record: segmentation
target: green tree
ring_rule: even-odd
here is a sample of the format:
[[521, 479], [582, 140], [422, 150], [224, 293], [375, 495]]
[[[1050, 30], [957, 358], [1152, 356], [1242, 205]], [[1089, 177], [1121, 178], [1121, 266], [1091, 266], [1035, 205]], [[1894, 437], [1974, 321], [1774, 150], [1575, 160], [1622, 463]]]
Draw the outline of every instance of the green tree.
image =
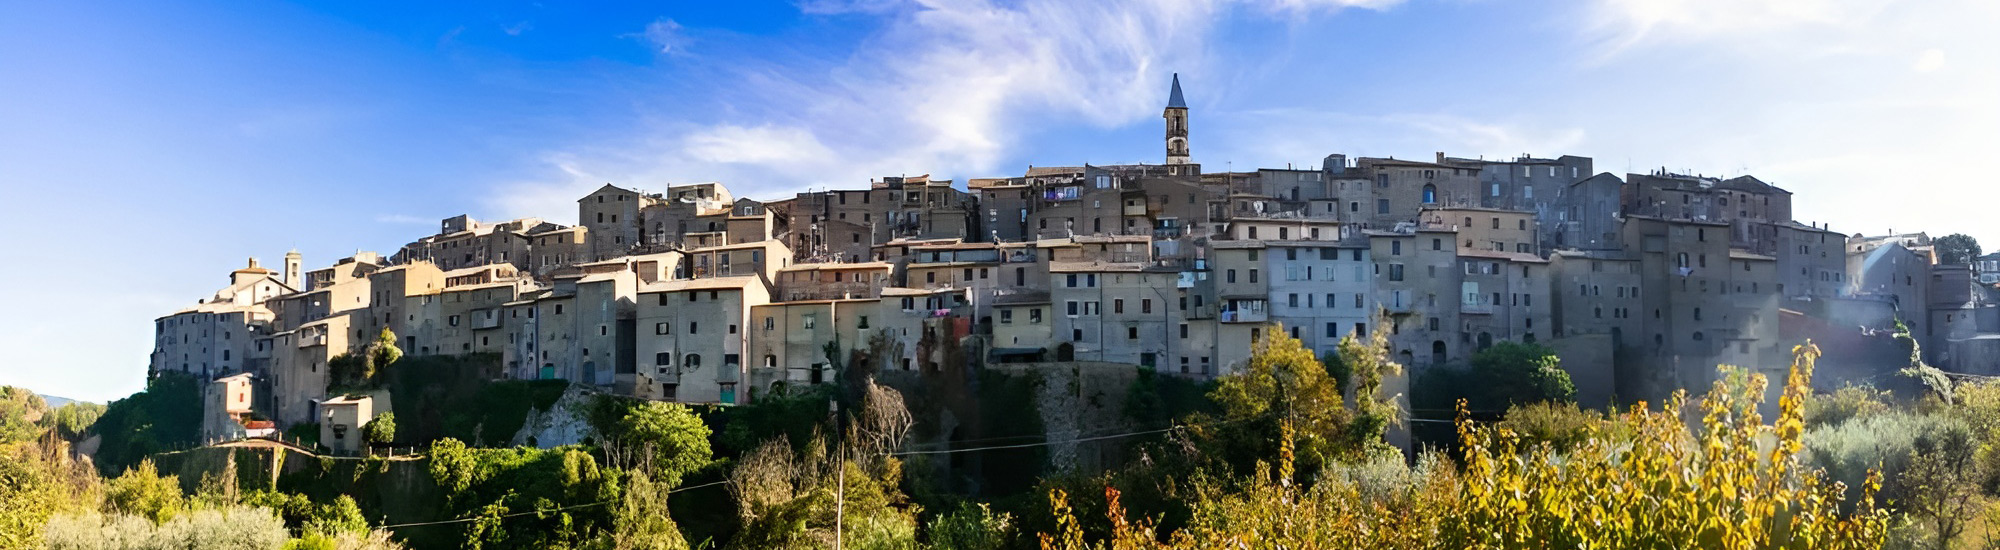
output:
[[[1345, 407], [1339, 386], [1318, 358], [1298, 340], [1287, 335], [1282, 326], [1274, 325], [1268, 328], [1241, 371], [1222, 377], [1209, 397], [1221, 408], [1224, 422], [1245, 424], [1245, 428], [1262, 427], [1260, 435], [1244, 435], [1257, 441], [1277, 442], [1279, 451], [1266, 447], [1252, 451], [1250, 455], [1265, 457], [1277, 456], [1289, 466], [1295, 455], [1302, 466], [1311, 468], [1330, 460], [1339, 452], [1338, 443], [1344, 441], [1353, 416]], [[1293, 477], [1288, 468], [1281, 468], [1280, 478]]]
[[106, 405], [86, 402], [71, 402], [55, 409], [45, 419], [44, 424], [56, 431], [57, 435], [67, 440], [73, 441], [82, 440], [106, 410]]
[[151, 459], [144, 459], [136, 467], [109, 481], [106, 488], [106, 508], [109, 513], [140, 516], [156, 523], [163, 523], [186, 510], [186, 503], [177, 476], [170, 475], [160, 476]]
[[644, 471], [633, 471], [627, 480], [622, 497], [618, 502], [612, 516], [612, 527], [606, 536], [609, 548], [613, 550], [686, 550], [688, 545], [669, 512], [668, 502], [671, 486], [653, 481]]
[[45, 401], [38, 395], [25, 389], [8, 386], [0, 386], [0, 445], [31, 440], [38, 436], [42, 430], [41, 425], [48, 411]]
[[338, 536], [342, 534], [366, 534], [369, 530], [369, 525], [353, 497], [344, 494], [338, 496], [333, 502], [316, 507], [306, 525], [306, 532], [332, 536]]
[[98, 453], [93, 457], [101, 472], [107, 476], [122, 472], [146, 456], [198, 443], [203, 407], [200, 399], [199, 382], [191, 375], [175, 372], [161, 372], [148, 381], [146, 389], [129, 397], [112, 402], [93, 425], [92, 431], [101, 437]]
[[647, 402], [629, 410], [617, 425], [616, 431], [607, 442], [607, 454], [619, 455], [625, 466], [634, 467], [649, 474], [650, 478], [668, 487], [677, 486], [686, 474], [709, 464], [713, 458], [709, 442], [710, 430], [704, 422], [684, 405], [661, 402]]
[[1567, 373], [1560, 368], [1557, 354], [1548, 347], [1531, 343], [1501, 342], [1474, 355], [1470, 372], [1471, 392], [1467, 395], [1471, 407], [1476, 410], [1503, 410], [1514, 405], [1550, 401], [1566, 402], [1574, 400], [1575, 388]]
[[1955, 233], [1935, 239], [1932, 243], [1937, 256], [1938, 263], [1960, 265], [1970, 264], [1973, 260], [1983, 253], [1977, 240], [1969, 235]]
[[396, 435], [396, 424], [393, 412], [385, 412], [377, 415], [363, 427], [363, 437], [366, 442], [378, 444], [387, 444], [395, 441]]

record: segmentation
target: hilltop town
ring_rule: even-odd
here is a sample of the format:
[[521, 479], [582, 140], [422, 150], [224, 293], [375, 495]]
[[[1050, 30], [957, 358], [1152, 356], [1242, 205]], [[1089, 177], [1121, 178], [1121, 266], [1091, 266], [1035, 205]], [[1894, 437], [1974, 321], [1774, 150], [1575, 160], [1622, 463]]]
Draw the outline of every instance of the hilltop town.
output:
[[873, 370], [923, 375], [1021, 363], [1119, 364], [1204, 381], [1237, 371], [1262, 339], [1280, 329], [1319, 355], [1333, 354], [1342, 337], [1387, 332], [1391, 359], [1406, 367], [1387, 393], [1396, 394], [1427, 370], [1458, 364], [1498, 342], [1537, 343], [1557, 351], [1583, 405], [1599, 407], [1710, 387], [1718, 364], [1741, 365], [1782, 380], [1792, 346], [1808, 338], [1852, 353], [1830, 355], [1816, 384], [1832, 387], [1898, 367], [1894, 334], [1903, 326], [1929, 364], [1957, 372], [1990, 372], [2000, 351], [2000, 316], [1986, 287], [2000, 280], [2000, 257], [1943, 263], [1925, 233], [1867, 236], [1793, 218], [1793, 192], [1746, 174], [1727, 178], [1659, 171], [1620, 175], [1599, 171], [1588, 157], [1469, 159], [1438, 154], [1421, 160], [1328, 155], [1320, 166], [1213, 172], [1194, 161], [1187, 104], [1176, 76], [1164, 109], [1163, 164], [1034, 166], [1019, 175], [958, 182], [908, 175], [766, 201], [734, 196], [724, 183], [671, 184], [656, 193], [611, 183], [579, 198], [573, 227], [533, 218], [494, 222], [455, 215], [387, 256], [365, 251], [314, 269], [295, 251], [272, 270], [253, 259], [212, 296], [156, 320], [150, 373], [185, 372], [210, 383], [204, 435], [215, 440], [322, 423], [320, 442], [336, 452], [357, 452], [368, 399], [335, 392], [334, 363], [365, 351], [385, 332], [407, 356], [479, 355], [497, 360], [497, 377], [519, 380], [562, 380], [611, 395], [694, 404], [743, 405], [791, 386], [831, 383], [851, 357]]

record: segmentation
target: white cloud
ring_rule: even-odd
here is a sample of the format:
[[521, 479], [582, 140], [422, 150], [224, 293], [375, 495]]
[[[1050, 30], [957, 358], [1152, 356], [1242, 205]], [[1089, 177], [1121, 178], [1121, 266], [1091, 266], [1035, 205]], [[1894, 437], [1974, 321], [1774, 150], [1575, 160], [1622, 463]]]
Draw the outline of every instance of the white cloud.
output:
[[1917, 61], [1913, 64], [1913, 70], [1919, 73], [1928, 73], [1937, 71], [1945, 67], [1946, 63], [1946, 59], [1945, 52], [1940, 49], [1933, 48], [1925, 50], [1919, 54]]
[[686, 37], [682, 32], [682, 25], [671, 19], [659, 19], [648, 24], [638, 36], [653, 46], [660, 54], [671, 54], [686, 46]]
[[[704, 126], [678, 120], [652, 123], [619, 141], [579, 145], [548, 156], [628, 185], [663, 187], [667, 182], [722, 180], [740, 195], [774, 197], [808, 187], [857, 185], [882, 175], [933, 173], [941, 176], [988, 175], [1020, 140], [1030, 119], [1064, 120], [1106, 129], [1157, 116], [1171, 72], [1220, 74], [1226, 67], [1207, 57], [1212, 33], [1232, 10], [1243, 9], [1259, 15], [1329, 12], [1348, 7], [1387, 8], [1401, 0], [1129, 0], [1098, 2], [1038, 0], [1006, 5], [982, 0], [808, 0], [799, 6], [808, 13], [866, 14], [886, 18], [882, 33], [866, 38], [848, 59], [828, 66], [776, 67], [752, 59], [718, 82], [715, 94], [726, 99], [731, 119]], [[559, 174], [548, 181], [521, 181], [516, 187], [551, 185], [574, 192], [590, 185]], [[537, 205], [507, 197], [502, 209], [520, 213]], [[679, 26], [664, 20], [647, 29], [649, 39], [657, 28], [679, 38]], [[574, 208], [549, 201], [539, 208]]]
[[[1641, 66], [1656, 78], [1618, 99], [1628, 108], [1660, 101], [1684, 101], [1699, 108], [1692, 112], [1641, 111], [1630, 115], [1630, 126], [1649, 130], [1601, 134], [1589, 144], [1638, 156], [1641, 167], [1666, 162], [1708, 171], [1749, 172], [1794, 190], [1799, 218], [1834, 222], [1836, 229], [1868, 232], [1923, 227], [1935, 233], [1961, 231], [2000, 240], [2000, 227], [1978, 227], [1991, 194], [1964, 181], [1963, 163], [1989, 156], [2000, 144], [1991, 130], [2000, 120], [2000, 38], [1985, 28], [2000, 18], [2000, 4], [1982, 0], [1599, 0], [1592, 13], [1590, 37], [1615, 47], [1596, 61], [1599, 68], [1614, 72], [1620, 65]], [[1976, 200], [1928, 201], [1939, 196]]]

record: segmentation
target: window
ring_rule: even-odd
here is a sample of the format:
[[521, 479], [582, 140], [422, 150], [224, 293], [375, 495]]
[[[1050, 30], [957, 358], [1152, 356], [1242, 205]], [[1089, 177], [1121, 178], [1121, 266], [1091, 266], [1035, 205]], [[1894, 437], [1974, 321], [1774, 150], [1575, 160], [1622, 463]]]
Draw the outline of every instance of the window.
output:
[[692, 320], [689, 324], [688, 334], [692, 335], [698, 333], [698, 322], [692, 322]]
[[1138, 327], [1127, 327], [1128, 336], [1128, 340], [1134, 340], [1138, 339]]
[[763, 323], [764, 330], [774, 330], [775, 326], [775, 321], [774, 317], [768, 316], [764, 318], [764, 325]]
[[1003, 324], [1011, 324], [1013, 319], [1013, 310], [1009, 309], [1004, 309], [1000, 311], [1000, 322]]
[[1441, 239], [1437, 238], [1432, 238], [1432, 250], [1437, 251], [1441, 250]]
[[812, 314], [809, 314], [802, 317], [802, 328], [807, 329], [814, 329], [816, 326], [816, 315]]
[[1152, 311], [1152, 303], [1151, 299], [1142, 299], [1142, 307], [1141, 309], [1143, 314], [1150, 314]]
[[857, 329], [865, 329], [869, 328], [869, 321], [868, 316], [864, 315], [860, 315], [858, 318]]
[[1251, 268], [1248, 272], [1248, 281], [1253, 284], [1259, 282], [1259, 269]]
[[1377, 199], [1377, 208], [1378, 214], [1383, 214], [1385, 215], [1390, 213], [1390, 203], [1388, 199]]
[[1079, 302], [1075, 301], [1066, 301], [1066, 314], [1069, 316], [1077, 316], [1079, 313]]
[[655, 361], [657, 366], [666, 367], [671, 365], [671, 353], [667, 352], [656, 353]]
[[1039, 308], [1032, 308], [1029, 310], [1030, 316], [1030, 324], [1038, 324], [1042, 322], [1042, 310]]
[[1402, 251], [1401, 240], [1396, 240], [1390, 242], [1392, 250], [1391, 251], [1392, 255], [1401, 255]]

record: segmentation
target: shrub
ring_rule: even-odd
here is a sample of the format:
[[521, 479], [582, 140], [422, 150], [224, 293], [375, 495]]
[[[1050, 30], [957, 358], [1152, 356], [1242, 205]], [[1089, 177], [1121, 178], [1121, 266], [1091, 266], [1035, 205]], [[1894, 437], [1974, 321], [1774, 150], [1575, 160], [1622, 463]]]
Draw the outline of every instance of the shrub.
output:
[[1005, 513], [995, 513], [985, 504], [961, 503], [955, 511], [935, 517], [925, 528], [932, 550], [999, 550], [1007, 547], [1014, 535], [1013, 517]]
[[1889, 406], [1886, 402], [1888, 394], [1870, 387], [1848, 385], [1829, 394], [1815, 395], [1808, 399], [1806, 410], [1806, 423], [1809, 429], [1814, 429], [1824, 426], [1835, 426], [1854, 418], [1863, 417], [1888, 410]]
[[1566, 451], [1598, 434], [1605, 421], [1599, 413], [1583, 410], [1573, 403], [1540, 402], [1526, 405], [1516, 405], [1510, 408], [1498, 427], [1520, 438], [1522, 448], [1532, 448], [1542, 443], [1548, 443], [1558, 452]]

